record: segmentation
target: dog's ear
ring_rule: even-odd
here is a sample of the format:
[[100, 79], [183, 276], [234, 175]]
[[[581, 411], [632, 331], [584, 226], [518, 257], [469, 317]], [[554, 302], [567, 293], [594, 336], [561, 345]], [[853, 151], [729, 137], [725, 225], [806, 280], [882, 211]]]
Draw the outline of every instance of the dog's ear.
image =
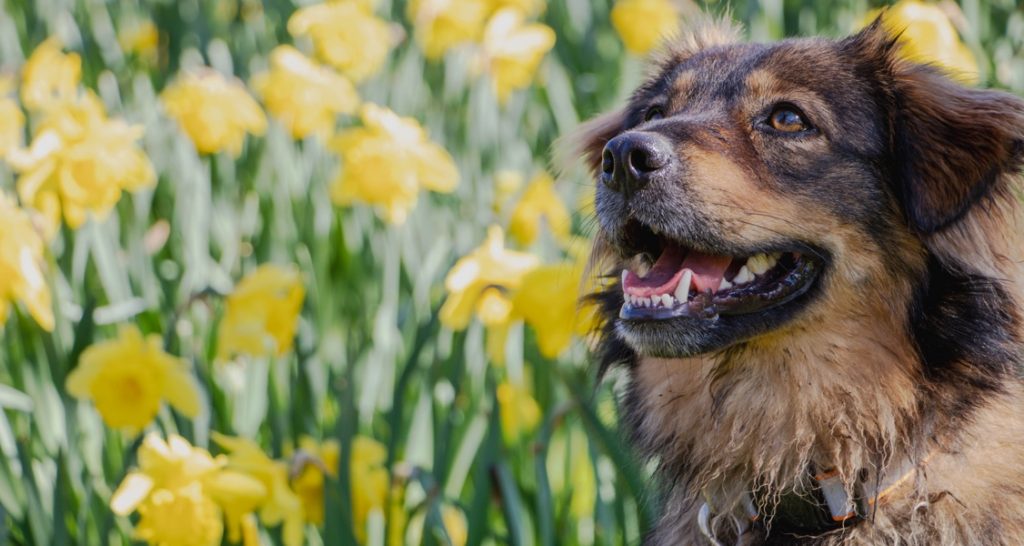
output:
[[555, 164], [558, 169], [564, 172], [568, 171], [582, 159], [591, 175], [600, 172], [602, 159], [602, 155], [605, 144], [623, 130], [626, 116], [624, 108], [599, 115], [582, 124], [571, 133], [559, 139], [555, 146]]
[[933, 67], [898, 62], [894, 67], [893, 153], [896, 182], [908, 219], [916, 230], [924, 234], [935, 232], [957, 221], [976, 203], [994, 191], [1000, 191], [1006, 174], [1019, 170], [1024, 153], [1024, 100], [1002, 92], [967, 88], [955, 83]]
[[956, 222], [976, 203], [994, 191], [1000, 191], [1007, 174], [1019, 169], [1024, 158], [1024, 101], [1008, 93], [963, 87], [935, 66], [917, 64], [902, 59], [898, 52], [898, 39], [884, 30], [880, 16], [873, 24], [851, 39], [855, 50], [873, 67], [881, 82], [890, 117], [892, 172], [896, 191], [902, 202], [909, 224], [921, 234], [930, 234]]

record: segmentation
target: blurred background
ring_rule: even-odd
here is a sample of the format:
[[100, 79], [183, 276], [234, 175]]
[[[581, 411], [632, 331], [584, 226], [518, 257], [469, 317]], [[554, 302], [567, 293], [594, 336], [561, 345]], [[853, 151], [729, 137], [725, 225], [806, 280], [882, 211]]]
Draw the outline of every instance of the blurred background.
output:
[[[787, 0], [700, 2], [660, 0], [341, 0], [325, 3], [277, 0], [0, 0], [0, 545], [143, 544], [166, 545], [637, 544], [659, 510], [656, 488], [624, 442], [613, 401], [623, 378], [614, 372], [599, 386], [587, 357], [592, 316], [577, 300], [600, 280], [581, 281], [593, 223], [590, 180], [579, 168], [554, 177], [551, 145], [583, 120], [621, 103], [644, 74], [644, 55], [687, 22], [706, 12], [738, 20], [752, 40], [851, 33], [872, 19], [882, 2]], [[885, 14], [887, 25], [903, 33], [903, 55], [941, 65], [967, 84], [1024, 91], [1024, 8], [1016, 0], [899, 2]]]

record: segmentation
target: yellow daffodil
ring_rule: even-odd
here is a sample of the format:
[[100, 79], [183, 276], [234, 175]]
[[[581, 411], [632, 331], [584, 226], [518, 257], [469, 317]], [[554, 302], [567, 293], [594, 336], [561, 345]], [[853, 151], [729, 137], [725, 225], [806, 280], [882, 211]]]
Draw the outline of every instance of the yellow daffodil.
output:
[[91, 215], [101, 219], [105, 218], [120, 199], [123, 191], [133, 191], [153, 186], [156, 181], [155, 171], [147, 156], [138, 145], [143, 133], [142, 126], [128, 124], [121, 120], [108, 118], [101, 102], [94, 94], [86, 93], [77, 99], [52, 106], [36, 131], [29, 148], [14, 150], [8, 156], [8, 161], [18, 174], [17, 189], [22, 201], [40, 211], [45, 219], [48, 238], [56, 232], [62, 215], [70, 228], [79, 228]]
[[5, 322], [11, 305], [15, 302], [20, 302], [42, 328], [52, 332], [54, 325], [54, 318], [50, 291], [46, 281], [44, 252], [45, 248], [43, 237], [34, 226], [29, 214], [17, 207], [12, 199], [0, 191], [0, 326]]
[[138, 507], [140, 518], [135, 528], [134, 536], [155, 546], [214, 546], [220, 544], [223, 531], [223, 524], [220, 510], [211, 498], [204, 493], [201, 482], [194, 482], [176, 490], [159, 489], [151, 493], [147, 502]]
[[507, 320], [510, 308], [503, 291], [513, 290], [519, 287], [524, 276], [539, 264], [538, 258], [530, 254], [505, 249], [503, 230], [497, 226], [490, 226], [485, 242], [481, 246], [458, 260], [445, 279], [445, 286], [449, 296], [440, 310], [439, 319], [448, 328], [459, 330], [466, 328], [475, 313], [492, 325]]
[[500, 102], [504, 103], [513, 91], [528, 87], [534, 80], [539, 66], [544, 57], [554, 46], [556, 37], [554, 31], [548, 26], [538, 23], [525, 24], [522, 11], [514, 8], [502, 8], [491, 17], [484, 30], [481, 59], [485, 71], [490, 75], [497, 96]]
[[49, 38], [35, 48], [23, 67], [22, 72], [21, 98], [24, 105], [30, 111], [45, 109], [76, 97], [81, 76], [81, 59], [77, 53], [64, 54], [60, 41], [56, 38]]
[[538, 403], [524, 386], [505, 381], [496, 388], [496, 397], [499, 407], [502, 432], [506, 442], [513, 443], [534, 431], [540, 422], [542, 414]]
[[218, 356], [223, 360], [238, 354], [253, 356], [281, 356], [291, 349], [305, 293], [300, 274], [292, 268], [265, 263], [241, 280], [226, 300], [225, 313], [218, 330]]
[[[899, 35], [900, 53], [909, 60], [920, 63], [933, 63], [966, 83], [975, 83], [978, 79], [978, 63], [970, 49], [962, 42], [956, 29], [941, 7], [915, 0], [902, 0], [884, 11], [882, 24], [890, 33]], [[871, 22], [882, 11], [874, 10], [864, 19], [864, 24]]]
[[586, 265], [585, 256], [574, 260], [567, 260], [557, 264], [541, 266], [529, 272], [523, 277], [520, 288], [511, 296], [515, 315], [522, 317], [536, 332], [539, 351], [546, 358], [555, 358], [570, 345], [573, 335], [584, 336], [594, 328], [595, 315], [592, 307], [581, 307], [581, 286]]
[[641, 55], [648, 53], [666, 39], [670, 38], [678, 32], [680, 23], [679, 12], [671, 0], [617, 0], [611, 12], [611, 23], [621, 38], [627, 50], [634, 54]]
[[489, 2], [495, 11], [505, 7], [510, 7], [515, 8], [527, 15], [533, 16], [545, 11], [547, 0], [490, 0]]
[[138, 510], [140, 517], [134, 536], [155, 545], [200, 546], [219, 544], [222, 536], [222, 519], [220, 507], [209, 497], [203, 483], [216, 474], [223, 462], [215, 460], [206, 450], [192, 446], [182, 437], [173, 434], [165, 441], [155, 433], [149, 433], [138, 450], [138, 468], [128, 473], [111, 498], [110, 507], [115, 514], [124, 516]]
[[0, 159], [6, 158], [10, 152], [21, 147], [23, 143], [25, 119], [23, 112], [16, 101], [10, 98], [0, 96]]
[[364, 436], [355, 436], [351, 444], [350, 471], [353, 523], [357, 541], [361, 544], [366, 544], [367, 523], [371, 512], [384, 512], [389, 484], [389, 472], [385, 466], [387, 450], [384, 445], [371, 438]]
[[477, 41], [481, 38], [487, 16], [491, 8], [487, 0], [412, 0], [407, 7], [407, 17], [412, 21], [416, 40], [427, 59], [438, 60], [449, 50], [460, 45]]
[[241, 472], [226, 469], [218, 472], [207, 479], [204, 484], [211, 497], [223, 510], [227, 524], [229, 542], [236, 543], [242, 540], [246, 519], [251, 517], [256, 510], [266, 501], [268, 494], [266, 486], [259, 480]]
[[509, 235], [521, 245], [530, 245], [536, 240], [542, 220], [546, 222], [556, 240], [564, 244], [568, 242], [571, 225], [570, 213], [554, 187], [554, 179], [545, 172], [541, 172], [529, 184], [512, 212], [509, 227]]
[[506, 170], [495, 173], [495, 196], [493, 206], [494, 211], [500, 214], [513, 197], [517, 194], [523, 185], [524, 181], [522, 174], [517, 171]]
[[352, 114], [358, 108], [359, 100], [355, 87], [345, 78], [329, 69], [317, 64], [293, 47], [283, 44], [275, 48], [270, 55], [270, 71], [257, 77], [254, 82], [254, 87], [262, 98], [269, 112], [289, 130], [294, 138], [301, 139], [313, 134], [325, 136], [333, 131], [337, 114]]
[[239, 472], [257, 480], [263, 485], [266, 491], [266, 496], [260, 507], [260, 518], [264, 524], [272, 526], [282, 524], [282, 534], [284, 546], [302, 546], [304, 537], [304, 520], [302, 500], [290, 489], [288, 482], [288, 468], [285, 462], [274, 460], [267, 456], [256, 443], [246, 439], [233, 437], [214, 432], [212, 437], [215, 442], [228, 452], [227, 469]]
[[450, 541], [451, 546], [465, 546], [468, 540], [468, 527], [466, 517], [463, 511], [456, 506], [449, 504], [445, 504], [441, 509], [441, 517], [447, 534]]
[[334, 67], [353, 80], [359, 82], [378, 72], [384, 64], [393, 43], [392, 30], [386, 21], [375, 16], [366, 2], [342, 0], [303, 7], [295, 12], [288, 21], [288, 31], [295, 37], [308, 36], [312, 41], [318, 57]]
[[340, 444], [334, 440], [328, 440], [320, 444], [308, 437], [302, 437], [299, 442], [299, 452], [293, 456], [293, 468], [294, 476], [291, 483], [293, 489], [302, 501], [306, 518], [310, 522], [316, 525], [322, 525], [324, 521], [324, 488], [325, 474], [336, 478], [340, 457]]
[[429, 140], [425, 131], [414, 119], [402, 117], [385, 108], [371, 104], [364, 104], [361, 110], [362, 127], [345, 130], [332, 140], [331, 146], [340, 154], [342, 161], [341, 172], [331, 185], [332, 200], [340, 205], [362, 202], [379, 207], [385, 219], [394, 224], [402, 223], [415, 203], [420, 189], [447, 193], [453, 191], [459, 180], [459, 174], [452, 158], [444, 148]]
[[238, 80], [226, 77], [215, 71], [208, 69], [185, 73], [163, 91], [161, 99], [167, 112], [180, 126], [193, 142], [200, 153], [212, 153], [226, 151], [236, 156], [241, 153], [246, 134], [261, 135], [265, 132], [267, 122], [263, 111]]
[[166, 441], [155, 433], [149, 433], [144, 438], [138, 452], [138, 468], [129, 472], [112, 497], [110, 504], [114, 513], [122, 516], [130, 513], [156, 489], [176, 490], [193, 482], [204, 480], [218, 470], [222, 463], [217, 461], [204, 449], [192, 446], [187, 440], [177, 435], [169, 435]]
[[127, 26], [119, 31], [117, 37], [119, 45], [124, 52], [135, 55], [151, 63], [156, 62], [160, 37], [158, 29], [152, 21], [146, 20]]
[[156, 415], [164, 399], [185, 416], [195, 417], [201, 408], [198, 389], [191, 375], [189, 362], [162, 351], [160, 335], [144, 337], [134, 325], [120, 327], [117, 339], [99, 342], [89, 347], [82, 353], [78, 366], [68, 375], [66, 387], [69, 393], [78, 398], [92, 400], [106, 424], [111, 427], [138, 431], [151, 422]]

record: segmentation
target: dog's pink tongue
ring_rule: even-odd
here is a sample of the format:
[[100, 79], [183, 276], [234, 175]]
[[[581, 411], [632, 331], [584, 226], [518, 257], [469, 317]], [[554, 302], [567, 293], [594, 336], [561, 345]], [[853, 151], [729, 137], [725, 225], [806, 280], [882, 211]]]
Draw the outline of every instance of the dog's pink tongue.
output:
[[682, 272], [681, 264], [685, 254], [685, 249], [675, 245], [668, 245], [664, 250], [647, 274], [641, 277], [629, 270], [626, 275], [623, 288], [628, 293], [635, 296], [645, 297], [657, 294], [671, 293], [674, 289]]
[[680, 267], [693, 271], [693, 283], [698, 293], [708, 291], [717, 292], [726, 271], [732, 261], [731, 256], [705, 254], [692, 249], [686, 256]]

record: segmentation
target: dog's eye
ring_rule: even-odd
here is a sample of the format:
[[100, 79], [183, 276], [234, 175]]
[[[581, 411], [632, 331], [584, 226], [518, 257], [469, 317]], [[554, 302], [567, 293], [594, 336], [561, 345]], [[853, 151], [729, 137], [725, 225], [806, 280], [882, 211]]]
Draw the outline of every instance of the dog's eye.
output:
[[654, 120], [661, 119], [664, 117], [664, 111], [662, 107], [658, 106], [652, 106], [645, 111], [644, 117], [644, 121], [647, 122]]
[[781, 132], [790, 133], [804, 132], [812, 128], [803, 113], [791, 105], [779, 105], [771, 113], [768, 119], [768, 124], [774, 129]]

